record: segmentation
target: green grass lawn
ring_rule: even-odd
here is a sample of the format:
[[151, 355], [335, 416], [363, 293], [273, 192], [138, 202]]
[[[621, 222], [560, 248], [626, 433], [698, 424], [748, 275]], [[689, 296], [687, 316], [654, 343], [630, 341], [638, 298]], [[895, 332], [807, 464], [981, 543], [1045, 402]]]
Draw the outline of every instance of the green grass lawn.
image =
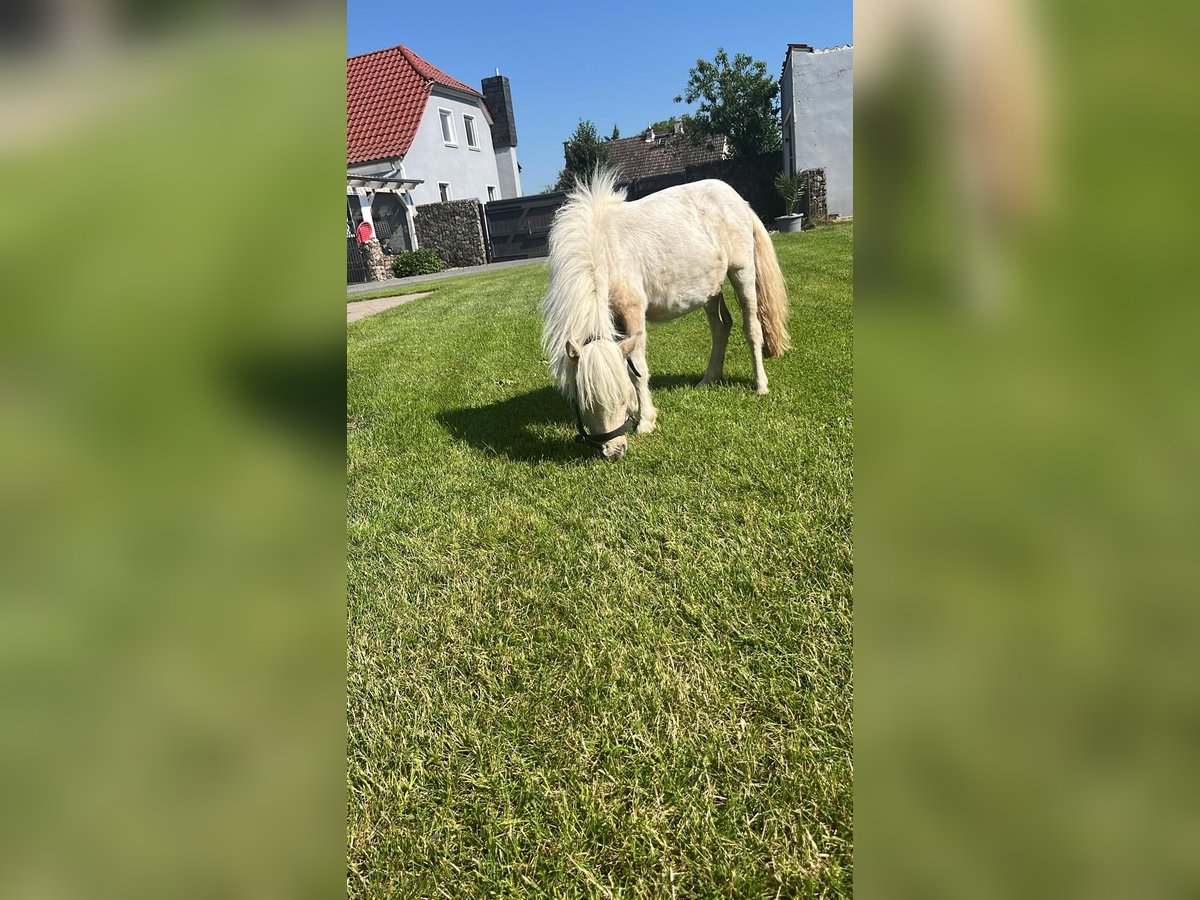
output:
[[731, 339], [724, 384], [697, 392], [710, 342], [703, 312], [650, 329], [648, 353], [659, 420], [654, 435], [631, 436], [629, 454], [614, 466], [575, 442], [571, 408], [551, 387], [538, 339], [545, 267], [521, 267], [439, 283], [436, 294], [349, 325], [348, 881], [352, 897], [802, 897], [850, 895], [852, 847], [852, 224], [774, 237], [791, 293], [792, 351], [766, 364], [772, 393], [756, 398], [740, 324]]
[[348, 304], [367, 300], [402, 296], [414, 293], [423, 293], [433, 291], [441, 287], [444, 282], [439, 280], [406, 285], [401, 285], [370, 291], [348, 294], [346, 300]]

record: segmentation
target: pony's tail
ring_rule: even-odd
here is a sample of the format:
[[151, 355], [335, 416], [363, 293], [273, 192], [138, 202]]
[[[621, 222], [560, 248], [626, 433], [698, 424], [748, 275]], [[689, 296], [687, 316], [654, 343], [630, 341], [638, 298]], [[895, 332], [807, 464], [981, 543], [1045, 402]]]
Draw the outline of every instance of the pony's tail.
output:
[[788, 298], [784, 280], [770, 236], [757, 216], [752, 214], [754, 233], [755, 288], [757, 301], [757, 315], [762, 329], [764, 353], [765, 357], [778, 357], [791, 347], [790, 338], [787, 328], [788, 310]]

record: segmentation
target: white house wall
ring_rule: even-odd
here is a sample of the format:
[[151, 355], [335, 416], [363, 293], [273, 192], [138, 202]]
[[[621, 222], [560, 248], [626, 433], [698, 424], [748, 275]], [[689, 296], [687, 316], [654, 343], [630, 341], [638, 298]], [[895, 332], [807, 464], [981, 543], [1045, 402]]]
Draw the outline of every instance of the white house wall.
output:
[[500, 147], [495, 150], [496, 163], [500, 180], [500, 198], [505, 199], [514, 198], [522, 196], [519, 165], [517, 160], [515, 147]]
[[822, 167], [826, 170], [827, 209], [829, 213], [844, 216], [853, 216], [853, 47], [813, 52], [789, 50], [788, 64], [785, 68], [781, 96], [786, 142], [790, 137], [793, 147], [784, 146], [785, 166], [794, 158], [796, 171]]
[[[411, 189], [412, 200], [417, 205], [440, 202], [439, 182], [450, 182], [452, 200], [475, 198], [487, 203], [489, 185], [494, 187], [498, 198], [502, 196], [501, 187], [488, 119], [479, 101], [471, 102], [447, 93], [440, 93], [436, 87], [428, 101], [420, 125], [410, 148], [403, 160], [405, 177], [425, 181]], [[449, 147], [444, 144], [439, 108], [451, 110], [457, 146]], [[463, 114], [474, 116], [478, 150], [470, 149], [467, 144]]]

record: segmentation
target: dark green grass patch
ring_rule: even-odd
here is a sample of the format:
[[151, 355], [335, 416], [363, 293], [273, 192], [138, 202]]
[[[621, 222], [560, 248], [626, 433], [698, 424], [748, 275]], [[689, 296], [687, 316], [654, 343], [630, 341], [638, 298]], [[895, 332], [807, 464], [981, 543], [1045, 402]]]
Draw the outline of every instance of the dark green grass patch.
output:
[[851, 525], [851, 224], [774, 238], [791, 292], [793, 350], [767, 365], [772, 393], [756, 398], [741, 328], [730, 341], [725, 383], [696, 392], [710, 346], [703, 313], [650, 329], [648, 352], [659, 419], [654, 435], [632, 436], [628, 455], [614, 466], [574, 443], [572, 411], [549, 385], [536, 310], [547, 278], [543, 267], [522, 267], [440, 283], [436, 295], [349, 325], [348, 880], [355, 897], [709, 897], [839, 896], [851, 893], [852, 822]]

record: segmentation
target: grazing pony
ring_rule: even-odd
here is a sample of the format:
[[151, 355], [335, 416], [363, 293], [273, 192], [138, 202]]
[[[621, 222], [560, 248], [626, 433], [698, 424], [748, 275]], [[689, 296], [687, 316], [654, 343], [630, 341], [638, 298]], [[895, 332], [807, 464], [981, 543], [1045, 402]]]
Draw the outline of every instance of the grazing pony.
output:
[[543, 300], [543, 344], [555, 383], [575, 406], [580, 442], [599, 448], [606, 459], [617, 461], [627, 450], [626, 433], [636, 425], [637, 434], [653, 432], [657, 415], [648, 387], [650, 373], [646, 359], [646, 321], [666, 321], [705, 306], [712, 335], [711, 354], [700, 388], [721, 378], [732, 319], [721, 292], [727, 274], [739, 298], [754, 371], [754, 390], [761, 395], [769, 390], [762, 358], [780, 356], [788, 347], [786, 288], [769, 235], [749, 205], [724, 181], [706, 180], [669, 188], [630, 203], [615, 187], [615, 172], [598, 170], [587, 183], [579, 183], [555, 216], [549, 239], [549, 289]]

